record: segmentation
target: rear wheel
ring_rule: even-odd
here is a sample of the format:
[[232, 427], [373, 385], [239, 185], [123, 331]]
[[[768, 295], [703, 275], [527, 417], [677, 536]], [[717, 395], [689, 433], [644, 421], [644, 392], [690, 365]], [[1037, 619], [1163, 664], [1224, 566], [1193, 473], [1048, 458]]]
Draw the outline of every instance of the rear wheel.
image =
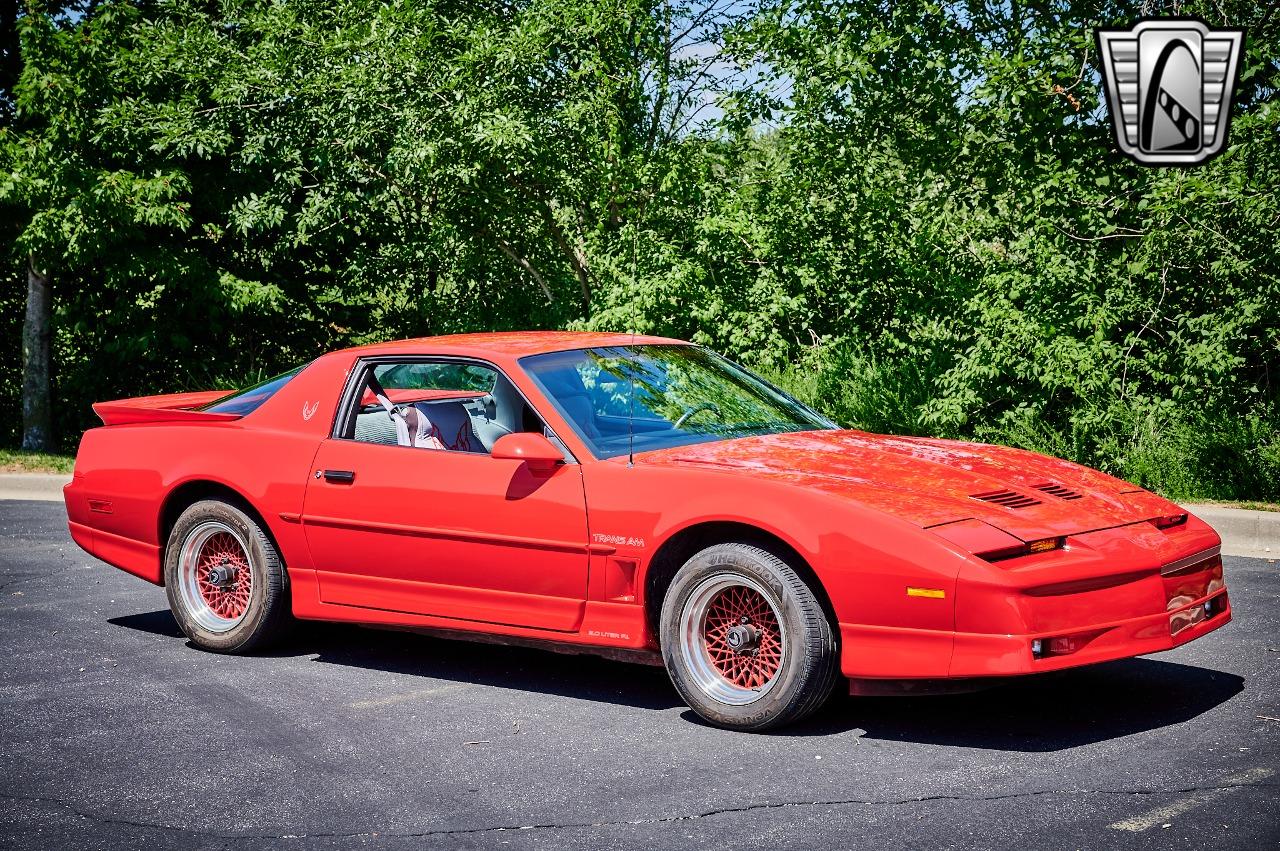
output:
[[266, 644], [280, 632], [289, 619], [286, 569], [273, 543], [256, 522], [234, 505], [218, 500], [204, 500], [189, 506], [177, 520], [167, 542], [165, 564], [165, 585], [171, 609], [182, 631], [198, 646], [215, 652], [242, 653]]
[[811, 589], [786, 561], [764, 549], [744, 543], [728, 543], [710, 547], [693, 556], [677, 574], [664, 600], [660, 628], [663, 657], [674, 685], [687, 702], [701, 717], [716, 725], [744, 731], [762, 731], [795, 722], [821, 707], [831, 693], [837, 674], [836, 642], [830, 623]]

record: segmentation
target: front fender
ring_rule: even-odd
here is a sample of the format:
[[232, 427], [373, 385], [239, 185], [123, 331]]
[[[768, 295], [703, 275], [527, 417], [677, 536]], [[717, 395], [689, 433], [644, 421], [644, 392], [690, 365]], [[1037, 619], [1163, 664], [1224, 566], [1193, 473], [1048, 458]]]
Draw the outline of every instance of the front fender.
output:
[[847, 643], [857, 644], [859, 656], [875, 659], [885, 630], [910, 630], [942, 637], [928, 643], [927, 654], [940, 653], [939, 670], [944, 672], [949, 659], [949, 637], [955, 627], [955, 592], [958, 573], [972, 557], [918, 526], [834, 495], [763, 477], [752, 477], [736, 471], [603, 462], [584, 469], [590, 530], [594, 540], [615, 545], [620, 556], [638, 558], [645, 567], [664, 542], [682, 531], [705, 522], [734, 522], [758, 528], [786, 542], [809, 563], [830, 600]]

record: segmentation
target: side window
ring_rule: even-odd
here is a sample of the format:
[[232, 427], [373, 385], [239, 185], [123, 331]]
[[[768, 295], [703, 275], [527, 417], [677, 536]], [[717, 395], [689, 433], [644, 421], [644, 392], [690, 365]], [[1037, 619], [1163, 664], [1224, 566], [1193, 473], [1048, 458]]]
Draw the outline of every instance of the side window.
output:
[[346, 435], [357, 441], [422, 449], [487, 454], [500, 436], [518, 431], [542, 431], [543, 425], [508, 380], [494, 369], [481, 363], [417, 360], [400, 362], [382, 362], [366, 367], [353, 423], [347, 427]]

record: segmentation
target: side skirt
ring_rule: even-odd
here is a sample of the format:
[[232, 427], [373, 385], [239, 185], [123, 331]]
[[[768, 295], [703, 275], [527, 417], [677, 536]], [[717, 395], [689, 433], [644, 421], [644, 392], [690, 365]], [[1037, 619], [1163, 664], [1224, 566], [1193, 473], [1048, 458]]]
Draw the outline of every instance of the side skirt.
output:
[[324, 602], [320, 598], [314, 570], [289, 568], [293, 615], [297, 619], [353, 623], [371, 627], [444, 635], [465, 640], [534, 647], [572, 654], [590, 654], [646, 663], [661, 664], [661, 657], [649, 634], [642, 605], [586, 600], [581, 626], [576, 632], [568, 633], [535, 628]]

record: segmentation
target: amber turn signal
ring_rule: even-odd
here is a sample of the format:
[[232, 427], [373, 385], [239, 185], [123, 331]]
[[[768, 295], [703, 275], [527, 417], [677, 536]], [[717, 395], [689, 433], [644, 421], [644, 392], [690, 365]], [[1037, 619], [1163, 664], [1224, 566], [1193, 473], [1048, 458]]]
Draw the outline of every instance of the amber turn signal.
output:
[[1065, 546], [1065, 536], [1033, 541], [1010, 547], [979, 553], [977, 555], [987, 561], [997, 561], [1029, 555], [1043, 553], [1061, 549]]

